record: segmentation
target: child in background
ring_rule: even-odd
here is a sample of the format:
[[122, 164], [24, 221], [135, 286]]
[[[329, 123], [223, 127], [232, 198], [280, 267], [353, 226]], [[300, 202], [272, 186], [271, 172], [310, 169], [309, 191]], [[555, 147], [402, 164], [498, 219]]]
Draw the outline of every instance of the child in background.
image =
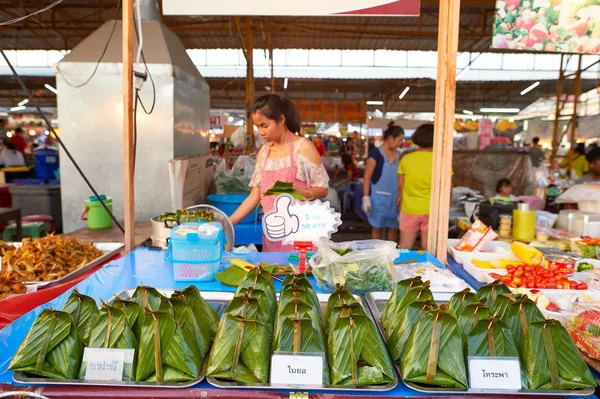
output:
[[434, 136], [434, 124], [424, 124], [417, 128], [412, 137], [413, 143], [417, 145], [419, 149], [402, 157], [398, 169], [398, 179], [399, 193], [398, 204], [402, 204], [399, 218], [401, 235], [400, 242], [400, 248], [413, 249], [418, 233], [421, 232], [421, 246], [423, 250], [427, 250], [431, 184], [433, 163], [433, 155], [432, 151]]
[[[344, 166], [344, 170], [346, 173], [346, 178], [339, 182], [335, 183], [335, 188], [339, 189], [356, 179], [360, 178], [360, 173], [358, 169], [356, 164], [353, 159], [349, 154], [343, 154], [341, 158], [342, 158], [342, 162]], [[336, 179], [339, 169], [336, 171], [332, 180], [333, 182]]]
[[490, 198], [491, 201], [510, 202], [515, 202], [516, 198], [512, 193], [513, 188], [510, 180], [505, 178], [498, 180], [496, 188], [497, 195]]

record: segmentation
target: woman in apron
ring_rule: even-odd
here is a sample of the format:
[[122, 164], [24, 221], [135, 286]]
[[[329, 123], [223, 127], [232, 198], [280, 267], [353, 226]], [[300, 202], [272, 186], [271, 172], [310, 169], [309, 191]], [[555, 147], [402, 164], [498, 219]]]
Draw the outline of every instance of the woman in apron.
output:
[[400, 126], [396, 126], [391, 121], [384, 133], [384, 143], [378, 148], [374, 148], [369, 154], [366, 164], [364, 179], [362, 210], [367, 214], [369, 222], [372, 228], [371, 235], [373, 239], [383, 239], [383, 230], [387, 228], [387, 240], [398, 242], [399, 235], [398, 220], [399, 213], [397, 203], [398, 195], [397, 172], [399, 161], [397, 150], [404, 138], [404, 131]]
[[[257, 159], [256, 168], [250, 183], [252, 190], [248, 197], [230, 218], [234, 226], [252, 212], [261, 203], [265, 215], [274, 208], [275, 196], [265, 196], [265, 192], [272, 188], [277, 181], [293, 183], [294, 188], [308, 200], [320, 199], [327, 195], [329, 178], [317, 150], [312, 142], [291, 132], [300, 132], [300, 121], [298, 112], [289, 100], [278, 95], [270, 94], [259, 97], [253, 107], [252, 121], [258, 128], [258, 132], [263, 140], [267, 143], [260, 149]], [[284, 245], [280, 242], [270, 242], [263, 233], [263, 252], [293, 252], [293, 245]]]

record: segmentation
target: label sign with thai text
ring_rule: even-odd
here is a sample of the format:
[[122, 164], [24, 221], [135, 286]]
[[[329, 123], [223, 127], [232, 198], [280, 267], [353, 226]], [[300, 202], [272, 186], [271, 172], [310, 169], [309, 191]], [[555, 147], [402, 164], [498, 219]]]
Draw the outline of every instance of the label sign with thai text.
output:
[[271, 361], [271, 384], [275, 385], [309, 386], [317, 387], [323, 385], [323, 366], [324, 362], [323, 355], [287, 354], [273, 354]]
[[134, 349], [117, 349], [95, 348], [85, 348], [82, 362], [85, 369], [85, 380], [90, 381], [117, 381], [130, 380], [131, 366], [133, 362], [134, 353]]
[[469, 357], [469, 362], [470, 386], [472, 389], [495, 390], [521, 390], [521, 375], [519, 359], [507, 357]]

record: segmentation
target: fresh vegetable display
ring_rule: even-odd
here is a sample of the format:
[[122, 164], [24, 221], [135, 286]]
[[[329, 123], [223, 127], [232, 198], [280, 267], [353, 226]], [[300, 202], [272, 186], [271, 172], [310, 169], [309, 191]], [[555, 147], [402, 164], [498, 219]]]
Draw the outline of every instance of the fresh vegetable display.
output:
[[555, 289], [587, 290], [589, 284], [570, 279], [568, 275], [558, 270], [557, 266], [550, 265], [549, 269], [539, 266], [506, 266], [506, 275], [502, 275], [495, 273], [490, 273], [491, 277], [502, 281], [503, 283], [512, 288], [522, 288]]
[[506, 0], [497, 2], [496, 15], [494, 23], [492, 47], [498, 49], [522, 50], [552, 52], [594, 54], [600, 53], [600, 4], [595, 0], [574, 1], [562, 0]]
[[571, 242], [571, 251], [575, 254], [584, 258], [600, 259], [600, 238], [594, 238], [586, 237], [588, 238], [572, 239]]
[[594, 265], [590, 263], [586, 262], [580, 262], [577, 266], [577, 272], [580, 272], [591, 271], [594, 269]]
[[210, 351], [219, 317], [216, 311], [203, 299], [195, 285], [180, 291], [175, 291], [170, 299], [152, 287], [138, 286], [131, 299], [117, 298], [110, 303], [102, 303], [99, 309], [95, 300], [74, 290], [68, 298], [62, 312], [45, 308], [36, 319], [28, 334], [15, 355], [8, 369], [37, 376], [61, 380], [68, 379], [85, 379], [86, 366], [82, 361], [85, 346], [92, 348], [134, 349], [133, 363], [124, 363], [123, 379], [144, 382], [179, 382], [196, 380], [200, 377], [204, 360]]
[[600, 309], [588, 309], [572, 317], [567, 326], [568, 332], [578, 348], [588, 356], [594, 359], [600, 360]]

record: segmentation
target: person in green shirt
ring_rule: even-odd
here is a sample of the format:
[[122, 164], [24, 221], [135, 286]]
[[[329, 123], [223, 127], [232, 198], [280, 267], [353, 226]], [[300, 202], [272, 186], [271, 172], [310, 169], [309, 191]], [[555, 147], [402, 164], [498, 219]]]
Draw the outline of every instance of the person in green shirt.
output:
[[427, 251], [431, 185], [432, 181], [434, 125], [428, 123], [418, 127], [412, 137], [413, 143], [417, 145], [419, 149], [402, 157], [398, 169], [398, 177], [399, 195], [398, 204], [402, 204], [399, 218], [401, 235], [400, 240], [400, 247], [406, 249], [413, 249], [418, 233], [421, 232], [421, 248]]
[[[586, 158], [585, 143], [578, 143], [574, 151], [573, 158], [572, 170], [576, 173], [578, 179], [584, 175], [589, 172], [589, 164]], [[565, 156], [561, 162], [561, 168], [568, 168], [568, 156]]]
[[328, 138], [329, 143], [327, 148], [327, 152], [329, 156], [338, 156], [339, 154], [339, 145], [338, 141], [335, 137], [331, 136]]

